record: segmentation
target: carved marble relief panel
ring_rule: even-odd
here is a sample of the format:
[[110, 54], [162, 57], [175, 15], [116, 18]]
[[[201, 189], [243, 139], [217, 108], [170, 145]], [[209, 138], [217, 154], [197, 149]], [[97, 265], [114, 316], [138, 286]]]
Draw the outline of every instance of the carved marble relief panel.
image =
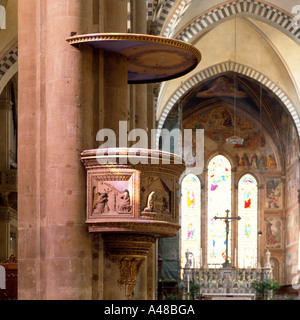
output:
[[174, 182], [172, 178], [165, 177], [161, 176], [150, 176], [142, 175], [141, 182], [141, 203], [140, 207], [141, 211], [140, 216], [145, 218], [154, 219], [175, 220], [176, 214], [174, 207]]
[[87, 219], [106, 219], [109, 217], [113, 218], [114, 216], [121, 217], [119, 216], [128, 217], [134, 217], [136, 204], [134, 200], [136, 197], [136, 173], [134, 170], [130, 170], [119, 172], [109, 172], [106, 170], [98, 170], [88, 174], [87, 216]]

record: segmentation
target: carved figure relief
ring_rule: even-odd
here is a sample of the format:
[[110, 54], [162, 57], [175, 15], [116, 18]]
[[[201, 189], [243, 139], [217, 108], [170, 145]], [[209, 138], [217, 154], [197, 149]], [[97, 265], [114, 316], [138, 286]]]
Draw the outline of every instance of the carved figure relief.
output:
[[116, 214], [125, 214], [132, 213], [132, 206], [130, 192], [132, 188], [129, 176], [127, 180], [125, 179], [113, 181], [108, 181], [108, 179], [100, 180], [104, 178], [95, 176], [94, 175], [93, 182], [93, 188], [92, 186], [93, 194], [91, 215]]
[[162, 213], [165, 214], [165, 213], [169, 214], [170, 212], [170, 191], [169, 189], [163, 181], [159, 178], [148, 177], [148, 184], [145, 186], [143, 186], [144, 193], [147, 197], [146, 208], [145, 206], [142, 212]]
[[97, 192], [94, 197], [93, 206], [93, 214], [100, 214], [111, 211], [110, 210], [108, 204], [107, 205], [108, 199], [108, 193], [104, 192], [105, 193]]
[[122, 194], [120, 198], [121, 198], [120, 204], [119, 204], [118, 208], [120, 212], [130, 213], [132, 207], [130, 203], [130, 195], [128, 190], [126, 189], [124, 189]]
[[148, 198], [147, 203], [147, 207], [142, 211], [147, 212], [153, 212], [154, 210], [154, 201], [153, 203], [154, 199], [153, 200], [155, 193], [153, 190], [149, 195]]

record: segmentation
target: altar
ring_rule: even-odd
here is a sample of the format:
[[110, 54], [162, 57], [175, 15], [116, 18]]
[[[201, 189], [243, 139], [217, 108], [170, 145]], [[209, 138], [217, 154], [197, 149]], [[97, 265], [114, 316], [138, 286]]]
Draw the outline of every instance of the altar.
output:
[[[226, 210], [226, 216], [222, 217], [216, 216], [214, 217], [215, 221], [219, 219], [224, 220], [226, 227], [226, 239], [225, 243], [226, 247], [224, 264], [218, 268], [214, 268], [206, 266], [202, 267], [202, 261], [199, 268], [192, 268], [191, 261], [188, 256], [194, 254], [188, 251], [185, 253], [186, 257], [186, 263], [183, 269], [183, 287], [185, 288], [183, 294], [183, 299], [189, 299], [191, 294], [190, 288], [193, 287], [192, 297], [198, 296], [200, 299], [209, 300], [255, 300], [255, 291], [252, 283], [256, 280], [273, 279], [272, 268], [270, 262], [270, 251], [266, 251], [266, 262], [263, 268], [253, 268], [249, 267], [245, 268], [239, 268], [238, 264], [232, 266], [229, 260], [229, 224], [234, 220], [240, 220], [242, 217], [229, 217], [229, 210]], [[199, 292], [194, 292], [196, 287]]]
[[188, 299], [191, 293], [192, 285], [196, 284], [198, 288], [198, 292], [192, 294], [204, 300], [255, 300], [255, 291], [252, 285], [253, 280], [273, 279], [272, 268], [270, 264], [270, 252], [267, 250], [266, 257], [266, 264], [261, 268], [239, 268], [228, 265], [228, 267], [216, 268], [200, 267], [202, 268], [191, 268], [188, 261], [183, 271], [183, 277], [182, 281], [184, 285], [183, 299]]
[[212, 293], [207, 293], [202, 295], [202, 300], [253, 300], [255, 299], [255, 295], [254, 293], [250, 294], [238, 294], [240, 293], [235, 294], [219, 293], [220, 294]]

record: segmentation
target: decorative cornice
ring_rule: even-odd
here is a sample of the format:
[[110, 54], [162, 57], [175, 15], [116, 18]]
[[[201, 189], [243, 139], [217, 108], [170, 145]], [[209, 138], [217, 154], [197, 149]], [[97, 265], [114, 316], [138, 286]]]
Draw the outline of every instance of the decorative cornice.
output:
[[[185, 167], [183, 158], [175, 154], [159, 150], [146, 149], [136, 148], [112, 148], [102, 149], [101, 148], [97, 149], [87, 150], [81, 153], [81, 160], [87, 169], [90, 168], [104, 167], [106, 168], [120, 164], [125, 167], [125, 166], [137, 168], [147, 167], [148, 171], [152, 168], [157, 168], [157, 166], [163, 166], [164, 170], [168, 170], [172, 168], [178, 168], [179, 171], [183, 171]], [[131, 159], [134, 159], [134, 164], [131, 164]]]
[[102, 219], [100, 220], [96, 220], [89, 219], [86, 224], [90, 233], [115, 233], [122, 234], [131, 233], [135, 233], [154, 236], [157, 238], [169, 237], [173, 237], [177, 235], [178, 230], [180, 229], [180, 225], [178, 223], [167, 221], [163, 221], [135, 219], [127, 219], [115, 221], [111, 219], [106, 221]]

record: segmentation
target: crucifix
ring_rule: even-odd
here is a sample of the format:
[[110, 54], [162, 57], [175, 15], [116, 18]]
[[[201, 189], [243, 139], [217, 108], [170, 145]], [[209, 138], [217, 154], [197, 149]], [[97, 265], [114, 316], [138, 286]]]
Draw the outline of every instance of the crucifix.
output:
[[215, 220], [220, 219], [224, 219], [224, 220], [226, 224], [226, 254], [225, 267], [227, 268], [229, 266], [228, 253], [228, 244], [229, 226], [230, 220], [240, 220], [241, 218], [240, 216], [236, 217], [228, 217], [228, 213], [231, 211], [227, 209], [225, 212], [226, 212], [226, 217], [219, 217], [215, 216], [214, 218]]

